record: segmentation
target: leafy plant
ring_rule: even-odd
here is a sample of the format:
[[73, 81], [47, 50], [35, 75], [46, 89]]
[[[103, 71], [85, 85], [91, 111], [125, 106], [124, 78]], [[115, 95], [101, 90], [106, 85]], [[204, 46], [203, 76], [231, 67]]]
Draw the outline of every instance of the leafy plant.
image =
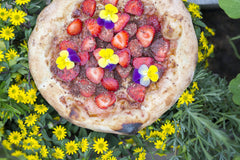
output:
[[240, 8], [239, 10], [240, 5], [240, 1], [238, 0], [219, 0], [219, 4], [220, 6], [225, 12], [228, 16], [234, 19], [236, 19], [240, 18]]
[[232, 98], [234, 103], [237, 103], [235, 104], [240, 105], [240, 74], [238, 74], [237, 77], [232, 80], [231, 81], [229, 85], [229, 90], [232, 92], [233, 96]]

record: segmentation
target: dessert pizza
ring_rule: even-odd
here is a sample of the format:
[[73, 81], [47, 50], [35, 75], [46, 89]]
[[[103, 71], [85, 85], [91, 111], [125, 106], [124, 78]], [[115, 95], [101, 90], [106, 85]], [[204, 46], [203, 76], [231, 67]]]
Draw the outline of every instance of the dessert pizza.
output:
[[91, 129], [96, 131], [120, 134], [133, 134], [154, 122], [176, 102], [179, 97], [191, 82], [197, 61], [197, 42], [190, 15], [181, 0], [55, 0], [41, 12], [37, 20], [36, 26], [29, 40], [29, 59], [30, 71], [37, 86], [42, 95], [47, 101], [63, 117], [78, 126]]

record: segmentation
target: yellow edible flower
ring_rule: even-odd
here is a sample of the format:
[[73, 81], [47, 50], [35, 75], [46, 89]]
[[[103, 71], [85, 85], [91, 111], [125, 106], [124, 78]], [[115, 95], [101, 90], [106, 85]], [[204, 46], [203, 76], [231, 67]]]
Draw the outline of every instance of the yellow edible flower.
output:
[[117, 12], [118, 14], [118, 9], [114, 6], [112, 4], [108, 4], [106, 5], [105, 6], [105, 10], [101, 10], [99, 15], [100, 17], [101, 18], [107, 20], [109, 20], [110, 22], [110, 20], [114, 23], [118, 21], [118, 17]]
[[100, 50], [99, 54], [102, 58], [98, 60], [98, 63], [100, 67], [104, 68], [109, 64], [115, 64], [119, 63], [119, 56], [113, 53], [115, 52], [111, 49], [109, 48], [105, 49]]
[[57, 58], [56, 63], [58, 68], [62, 70], [65, 68], [70, 69], [72, 69], [74, 66], [75, 65], [74, 62], [70, 61], [69, 57], [68, 59], [69, 54], [67, 50], [64, 50], [60, 52], [60, 56]]

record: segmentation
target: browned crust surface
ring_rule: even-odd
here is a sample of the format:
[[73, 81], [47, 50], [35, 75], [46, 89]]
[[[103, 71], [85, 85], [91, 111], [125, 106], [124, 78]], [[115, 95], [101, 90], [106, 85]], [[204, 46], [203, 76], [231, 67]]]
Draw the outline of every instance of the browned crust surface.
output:
[[[66, 24], [70, 23], [73, 19], [70, 15], [76, 7], [83, 0], [54, 0], [50, 5], [43, 10], [39, 16], [34, 30], [29, 40], [29, 60], [30, 70], [34, 80], [39, 90], [48, 103], [54, 107], [60, 115], [76, 125], [97, 131], [121, 134], [133, 133], [151, 124], [156, 120], [174, 104], [186, 88], [191, 83], [197, 61], [197, 41], [191, 18], [189, 14], [181, 0], [141, 0], [145, 3], [152, 3], [160, 16], [164, 17], [163, 27], [162, 31], [164, 36], [177, 42], [177, 47], [168, 58], [168, 68], [161, 79], [156, 83], [151, 85], [147, 90], [145, 99], [140, 108], [131, 107], [129, 102], [118, 98], [113, 109], [112, 107], [106, 110], [99, 109], [94, 102], [94, 97], [87, 98], [81, 97], [74, 97], [66, 90], [61, 86], [60, 82], [56, 81], [53, 77], [54, 76], [50, 70], [50, 63], [52, 43], [56, 35], [65, 34]], [[107, 116], [96, 116], [92, 113], [89, 116], [89, 112], [107, 113]], [[118, 6], [124, 6], [127, 0], [119, 0]], [[127, 87], [129, 78], [127, 78], [122, 85]], [[126, 89], [120, 89], [118, 92], [126, 93]], [[99, 9], [103, 6], [97, 6]]]

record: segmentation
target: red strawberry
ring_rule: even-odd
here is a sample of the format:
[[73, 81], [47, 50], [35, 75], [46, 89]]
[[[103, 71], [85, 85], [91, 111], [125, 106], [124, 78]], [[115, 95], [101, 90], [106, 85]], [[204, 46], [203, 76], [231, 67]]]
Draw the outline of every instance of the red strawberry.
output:
[[133, 23], [129, 23], [131, 24], [127, 24], [125, 28], [123, 29], [129, 33], [129, 37], [131, 38], [132, 37], [136, 34], [137, 30], [137, 24]]
[[161, 62], [164, 61], [165, 57], [166, 59], [167, 53], [168, 53], [170, 48], [170, 44], [169, 40], [163, 39], [165, 38], [161, 38], [156, 40], [152, 43], [151, 48], [151, 49], [153, 53], [156, 60]]
[[102, 68], [98, 67], [90, 67], [86, 69], [86, 75], [88, 79], [92, 82], [96, 84], [99, 84], [101, 81], [104, 75], [104, 70]]
[[161, 30], [161, 26], [159, 20], [158, 22], [158, 17], [155, 15], [151, 15], [153, 16], [149, 16], [147, 19], [147, 24], [153, 26], [156, 32], [159, 32]]
[[114, 32], [119, 32], [126, 26], [130, 19], [130, 15], [129, 15], [126, 13], [121, 13], [123, 14], [119, 13], [118, 16], [119, 17], [118, 20], [114, 25]]
[[83, 2], [81, 6], [83, 13], [84, 13], [89, 16], [92, 17], [94, 14], [96, 7], [96, 1], [94, 0], [87, 0], [83, 1]]
[[117, 91], [119, 88], [119, 83], [116, 79], [112, 78], [103, 78], [101, 82], [101, 83], [104, 87], [105, 88], [109, 91]]
[[85, 23], [87, 27], [87, 28], [91, 34], [95, 37], [96, 37], [100, 34], [102, 27], [103, 26], [98, 25], [97, 20], [95, 19], [89, 19], [85, 21]]
[[82, 23], [80, 19], [76, 19], [70, 23], [67, 28], [67, 32], [68, 34], [74, 36], [72, 35], [77, 35], [81, 33], [82, 29]]
[[75, 79], [78, 75], [80, 71], [80, 69], [78, 65], [75, 65], [75, 67], [71, 69], [69, 69], [69, 70], [65, 68], [66, 69], [61, 70], [56, 67], [57, 68], [53, 68], [53, 73], [57, 73], [56, 74], [62, 81], [66, 82], [70, 82]]
[[81, 61], [80, 60], [80, 65], [85, 65], [88, 61], [90, 58], [90, 56], [88, 52], [79, 52], [78, 55], [79, 56]]
[[99, 54], [99, 53], [102, 48], [97, 48], [99, 49], [94, 50], [93, 54], [96, 60], [98, 61], [101, 57]]
[[88, 97], [92, 96], [95, 92], [96, 88], [96, 84], [95, 84], [91, 82], [87, 79], [77, 79], [76, 82], [78, 84], [78, 88], [82, 96], [87, 97]]
[[140, 16], [142, 15], [144, 10], [144, 6], [142, 2], [140, 1], [142, 0], [129, 0], [126, 4], [124, 10], [125, 8], [125, 12], [139, 16]]
[[132, 85], [127, 89], [128, 95], [136, 101], [141, 103], [142, 102], [144, 101], [145, 95], [145, 87], [140, 85], [141, 84], [134, 84]]
[[117, 6], [118, 0], [104, 0], [104, 4], [111, 4], [115, 6]]
[[131, 65], [130, 65], [126, 68], [124, 68], [119, 65], [116, 67], [116, 70], [120, 76], [120, 77], [124, 79], [128, 77], [132, 69]]
[[130, 41], [129, 44], [128, 49], [129, 47], [130, 52], [133, 57], [141, 57], [143, 53], [143, 47], [142, 46], [137, 39], [134, 39]]
[[87, 36], [89, 37], [86, 37], [83, 41], [81, 45], [81, 50], [83, 51], [92, 52], [96, 47], [96, 43], [95, 39], [91, 36]]
[[141, 65], [146, 64], [148, 67], [154, 63], [154, 59], [150, 57], [137, 57], [139, 58], [134, 58], [132, 63], [133, 63], [134, 68], [138, 69]]
[[107, 29], [104, 27], [103, 27], [99, 35], [99, 38], [104, 41], [107, 42], [111, 42], [112, 39], [114, 35], [112, 28], [111, 30]]
[[127, 47], [129, 38], [129, 34], [125, 31], [120, 31], [122, 32], [117, 33], [112, 40], [111, 43], [113, 46], [119, 49], [123, 49]]
[[65, 41], [61, 41], [61, 43], [59, 45], [60, 49], [63, 50], [67, 50], [69, 48], [74, 49], [72, 50], [78, 51], [78, 46], [74, 41], [68, 40], [63, 40]]
[[129, 64], [131, 59], [130, 52], [130, 50], [126, 48], [125, 49], [117, 51], [116, 53], [119, 57], [119, 63], [121, 66], [126, 68]]
[[143, 47], [147, 47], [151, 45], [149, 44], [151, 44], [155, 34], [155, 30], [154, 27], [150, 26], [151, 25], [147, 25], [140, 27], [137, 32], [136, 35], [137, 38], [142, 45]]
[[98, 107], [102, 109], [106, 109], [115, 103], [116, 99], [116, 97], [114, 93], [106, 92], [108, 93], [104, 92], [95, 97], [95, 102]]

